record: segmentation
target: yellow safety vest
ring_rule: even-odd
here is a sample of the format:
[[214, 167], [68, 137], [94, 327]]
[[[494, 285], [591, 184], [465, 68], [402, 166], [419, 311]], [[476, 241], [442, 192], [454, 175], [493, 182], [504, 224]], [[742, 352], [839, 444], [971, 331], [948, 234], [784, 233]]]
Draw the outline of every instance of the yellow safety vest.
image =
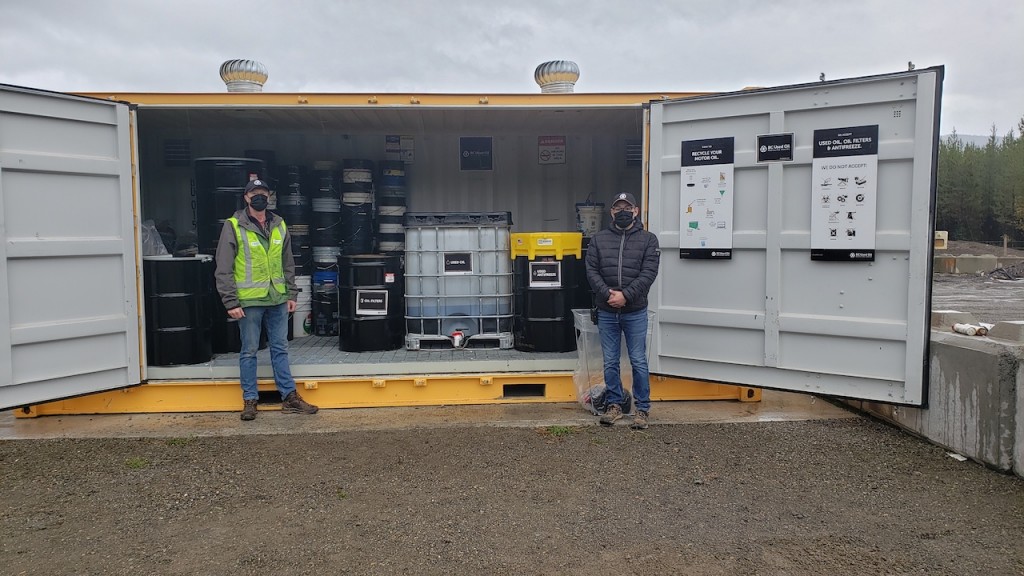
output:
[[233, 217], [228, 219], [234, 230], [238, 247], [233, 266], [235, 284], [239, 300], [254, 300], [266, 298], [272, 285], [278, 293], [285, 294], [287, 289], [283, 265], [283, 244], [286, 231], [286, 227], [283, 219], [271, 232], [268, 252], [256, 233], [240, 227], [237, 218]]

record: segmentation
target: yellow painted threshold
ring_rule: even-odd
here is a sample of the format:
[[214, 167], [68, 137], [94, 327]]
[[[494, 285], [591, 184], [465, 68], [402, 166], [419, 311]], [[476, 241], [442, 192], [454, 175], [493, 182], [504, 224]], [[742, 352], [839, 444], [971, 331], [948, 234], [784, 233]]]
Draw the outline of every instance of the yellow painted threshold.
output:
[[[514, 373], [463, 375], [438, 375], [350, 378], [319, 378], [297, 379], [297, 385], [306, 400], [325, 409], [336, 408], [556, 402], [574, 402], [576, 398], [572, 372], [526, 374]], [[52, 415], [195, 412], [238, 411], [242, 406], [240, 386], [237, 381], [186, 380], [153, 382], [130, 388], [105, 392], [30, 406], [15, 411], [16, 417], [25, 418]], [[652, 376], [652, 400], [738, 400], [748, 402], [760, 401], [761, 389]], [[258, 382], [260, 392], [275, 392], [275, 386], [270, 378]]]

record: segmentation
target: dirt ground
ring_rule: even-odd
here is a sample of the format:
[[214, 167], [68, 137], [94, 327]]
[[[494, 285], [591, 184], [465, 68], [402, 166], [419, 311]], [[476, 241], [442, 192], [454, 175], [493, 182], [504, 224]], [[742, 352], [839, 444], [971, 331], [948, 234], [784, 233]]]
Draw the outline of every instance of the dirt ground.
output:
[[[1024, 574], [1024, 481], [949, 457], [942, 449], [864, 417], [841, 420], [723, 424], [654, 425], [647, 431], [586, 426], [527, 428], [462, 427], [262, 436], [0, 441], [0, 573], [7, 575], [464, 574], [683, 574], [706, 575]], [[259, 418], [297, 418], [272, 412]]]

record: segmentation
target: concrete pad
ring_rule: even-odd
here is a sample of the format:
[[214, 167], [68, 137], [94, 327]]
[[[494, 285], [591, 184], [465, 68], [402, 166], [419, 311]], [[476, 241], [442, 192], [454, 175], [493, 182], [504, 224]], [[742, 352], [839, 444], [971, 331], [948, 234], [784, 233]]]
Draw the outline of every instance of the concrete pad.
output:
[[942, 330], [949, 331], [953, 325], [957, 323], [974, 324], [979, 324], [974, 315], [970, 313], [951, 310], [933, 310], [931, 313], [931, 327]]
[[1024, 342], [1024, 321], [1001, 321], [994, 324], [988, 333], [988, 337], [991, 338], [1016, 342]]
[[[597, 426], [598, 420], [576, 403], [545, 403], [541, 404], [511, 404], [322, 410], [314, 416], [283, 414], [276, 410], [261, 411], [254, 422], [241, 422], [237, 412], [221, 413], [50, 416], [30, 419], [16, 419], [11, 411], [0, 413], [0, 440], [71, 438], [180, 437], [323, 433], [353, 430], [386, 430], [457, 427], [510, 427]], [[731, 423], [859, 418], [856, 413], [812, 395], [764, 390], [761, 402], [715, 401], [653, 402], [650, 425], [702, 423]]]
[[978, 256], [968, 255], [963, 256], [958, 256], [956, 261], [957, 273], [966, 274], [973, 274], [986, 273], [991, 271], [998, 267], [998, 260], [996, 256], [992, 255], [982, 255]]

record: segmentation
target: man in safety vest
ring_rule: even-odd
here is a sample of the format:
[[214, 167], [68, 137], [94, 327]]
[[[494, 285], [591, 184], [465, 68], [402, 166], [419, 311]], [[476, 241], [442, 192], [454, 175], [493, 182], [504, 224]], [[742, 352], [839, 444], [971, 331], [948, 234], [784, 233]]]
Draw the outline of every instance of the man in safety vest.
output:
[[295, 311], [298, 291], [295, 281], [295, 270], [290, 238], [284, 220], [267, 209], [270, 191], [266, 183], [259, 179], [248, 182], [243, 198], [247, 206], [228, 219], [222, 230], [216, 253], [216, 282], [218, 291], [229, 316], [238, 320], [241, 338], [240, 377], [244, 405], [241, 420], [254, 420], [257, 413], [257, 353], [262, 326], [266, 325], [275, 382], [282, 399], [282, 412], [313, 414], [319, 409], [299, 397], [289, 366], [287, 332], [290, 313]]

